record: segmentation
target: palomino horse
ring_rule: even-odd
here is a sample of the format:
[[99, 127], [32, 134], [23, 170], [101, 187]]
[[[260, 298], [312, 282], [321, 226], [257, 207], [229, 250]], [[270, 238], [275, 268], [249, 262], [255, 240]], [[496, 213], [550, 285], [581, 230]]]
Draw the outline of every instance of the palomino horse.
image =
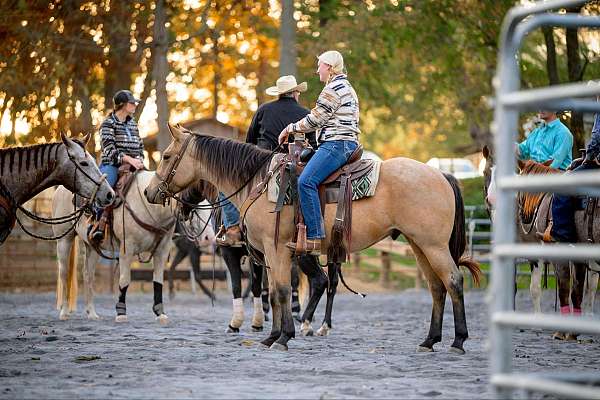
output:
[[[42, 191], [55, 185], [63, 185], [70, 191], [102, 206], [108, 205], [114, 198], [114, 193], [98, 169], [92, 156], [85, 150], [85, 146], [89, 140], [90, 136], [85, 136], [82, 141], [70, 139], [61, 133], [62, 142], [56, 142], [29, 146], [0, 149], [0, 246], [9, 234], [16, 221], [16, 209], [24, 203]], [[73, 209], [72, 204], [69, 211]]]
[[[464, 354], [463, 343], [468, 337], [463, 294], [463, 277], [458, 265], [465, 265], [477, 281], [480, 272], [478, 264], [462, 256], [466, 243], [464, 224], [464, 207], [457, 181], [452, 176], [444, 176], [440, 171], [413, 160], [401, 157], [382, 162], [379, 183], [375, 196], [353, 203], [353, 217], [351, 253], [368, 247], [389, 235], [395, 237], [401, 233], [407, 238], [428, 281], [433, 300], [432, 316], [429, 334], [420, 346], [421, 350], [432, 351], [434, 344], [440, 341], [446, 292], [451, 294], [454, 315], [455, 337], [451, 350]], [[164, 153], [156, 174], [146, 191], [147, 199], [154, 203], [162, 203], [165, 197], [175, 194], [200, 179], [207, 180], [224, 193], [230, 195], [233, 203], [240, 208], [253, 188], [267, 176], [268, 164], [273, 154], [245, 143], [183, 131], [169, 126], [173, 140]], [[294, 230], [292, 206], [282, 209], [278, 245], [275, 245], [275, 215], [265, 193], [261, 194], [247, 211], [244, 218], [248, 243], [264, 254], [268, 268], [273, 319], [271, 335], [261, 343], [274, 349], [287, 350], [287, 342], [296, 335], [290, 305], [291, 255], [284, 243], [293, 239]], [[325, 212], [326, 233], [331, 231], [336, 205], [327, 205]], [[326, 249], [329, 243], [327, 238], [322, 245]]]
[[[116, 307], [116, 322], [127, 322], [126, 307], [126, 293], [131, 280], [130, 265], [136, 256], [140, 257], [142, 253], [151, 252], [154, 271], [153, 275], [154, 301], [153, 309], [159, 323], [168, 323], [168, 318], [164, 311], [162, 299], [163, 271], [172, 244], [171, 240], [175, 225], [174, 207], [163, 207], [149, 204], [142, 194], [143, 188], [147, 186], [154, 174], [148, 171], [140, 171], [135, 176], [125, 200], [127, 207], [122, 204], [113, 210], [113, 234], [103, 241], [100, 251], [107, 253], [118, 250], [120, 276], [119, 281], [120, 294]], [[89, 319], [98, 319], [93, 302], [94, 288], [94, 273], [96, 264], [100, 256], [87, 239], [88, 223], [80, 220], [75, 231], [85, 245], [84, 285], [85, 295], [85, 309]], [[74, 262], [69, 262], [69, 255], [73, 248], [75, 233], [71, 233], [57, 241], [57, 249], [59, 276], [63, 284], [58, 286], [64, 290], [57, 295], [59, 299], [68, 299], [65, 282], [69, 270], [75, 268]], [[61, 216], [67, 213], [73, 204], [73, 195], [60, 186], [53, 196], [53, 216]], [[59, 302], [61, 320], [68, 319], [70, 311], [65, 301]], [[156, 228], [162, 228], [162, 233], [150, 232], [137, 223], [136, 218]], [[54, 225], [55, 233], [59, 234], [65, 231], [65, 225]], [[135, 219], [127, 208], [134, 210]]]
[[[571, 313], [578, 315], [582, 312], [581, 308], [584, 295], [584, 283], [587, 277], [588, 283], [585, 287], [585, 297], [589, 299], [588, 304], [592, 307], [598, 281], [598, 272], [584, 263], [578, 262], [574, 263], [573, 285], [571, 287], [571, 269], [568, 262], [554, 261], [561, 311], [564, 315]], [[532, 194], [518, 193], [519, 209], [517, 215], [517, 233], [520, 241], [527, 242], [541, 242], [536, 236], [536, 232], [545, 232], [551, 217], [551, 203], [552, 195], [548, 193], [536, 193]], [[484, 148], [483, 153], [486, 159], [486, 167], [484, 172], [486, 204], [493, 218], [495, 203], [495, 169], [493, 157], [488, 149]], [[532, 161], [523, 162], [519, 161], [520, 175], [560, 173], [561, 171], [550, 168], [548, 162], [543, 164]], [[536, 263], [532, 270], [532, 275], [530, 287], [535, 311], [541, 313], [541, 273]], [[587, 242], [588, 228], [583, 209], [575, 212], [575, 220], [578, 242]], [[593, 232], [595, 241], [600, 240], [600, 215], [595, 214]], [[566, 336], [556, 332], [555, 337], [561, 339]], [[567, 333], [566, 338], [573, 339], [576, 335]]]

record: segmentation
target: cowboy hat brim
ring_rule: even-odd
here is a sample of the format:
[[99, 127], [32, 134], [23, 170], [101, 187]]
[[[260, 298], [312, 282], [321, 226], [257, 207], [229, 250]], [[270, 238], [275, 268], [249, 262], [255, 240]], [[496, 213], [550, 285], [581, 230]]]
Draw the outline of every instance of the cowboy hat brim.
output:
[[265, 92], [268, 95], [272, 96], [276, 96], [294, 91], [305, 92], [307, 89], [307, 82], [303, 82], [298, 85], [282, 92], [281, 93], [277, 87], [278, 86], [273, 86], [266, 89]]

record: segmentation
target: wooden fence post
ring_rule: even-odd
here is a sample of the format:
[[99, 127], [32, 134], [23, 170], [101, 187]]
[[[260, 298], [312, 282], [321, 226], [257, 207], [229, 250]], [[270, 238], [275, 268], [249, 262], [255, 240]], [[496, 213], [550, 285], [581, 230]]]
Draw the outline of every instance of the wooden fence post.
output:
[[387, 287], [389, 287], [389, 283], [391, 264], [391, 260], [390, 255], [387, 251], [382, 251], [381, 253], [382, 267], [380, 278], [380, 282], [382, 286]]

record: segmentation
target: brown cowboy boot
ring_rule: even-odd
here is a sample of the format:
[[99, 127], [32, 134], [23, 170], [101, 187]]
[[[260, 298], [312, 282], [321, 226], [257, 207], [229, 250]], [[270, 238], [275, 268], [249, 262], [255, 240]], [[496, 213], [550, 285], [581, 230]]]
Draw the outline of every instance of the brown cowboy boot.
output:
[[103, 209], [100, 217], [93, 225], [88, 234], [88, 239], [93, 243], [98, 245], [104, 240], [105, 236], [105, 232], [108, 225], [108, 220], [112, 213], [112, 207], [110, 205]]
[[553, 224], [554, 223], [550, 222], [547, 227], [544, 233], [536, 232], [536, 237], [541, 240], [547, 243], [554, 243], [558, 241], [553, 237], [551, 232]]
[[321, 247], [322, 239], [306, 239], [306, 244], [303, 249], [298, 247], [297, 242], [290, 242], [286, 243], [286, 247], [292, 251], [296, 255], [304, 255], [304, 254], [316, 256], [321, 256]]
[[222, 226], [217, 235], [216, 240], [217, 244], [221, 246], [230, 247], [242, 247], [243, 244], [241, 232], [239, 225], [234, 225], [227, 228], [223, 233], [224, 227]]

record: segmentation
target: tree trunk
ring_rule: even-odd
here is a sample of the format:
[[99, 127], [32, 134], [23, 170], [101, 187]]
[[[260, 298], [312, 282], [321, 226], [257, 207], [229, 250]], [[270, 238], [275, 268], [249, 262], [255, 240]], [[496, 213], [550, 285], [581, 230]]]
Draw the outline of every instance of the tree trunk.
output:
[[553, 28], [549, 26], [545, 26], [541, 28], [544, 36], [547, 53], [546, 58], [546, 64], [548, 77], [549, 81], [549, 85], [557, 85], [559, 81], [557, 62], [556, 49], [555, 42], [553, 34]]
[[[570, 82], [581, 81], [582, 76], [581, 73], [581, 61], [579, 47], [578, 32], [578, 28], [567, 28], [566, 31], [567, 58], [568, 76]], [[574, 156], [578, 155], [578, 149], [585, 147], [585, 136], [583, 120], [583, 113], [575, 111], [571, 112], [570, 130], [574, 137]], [[579, 13], [581, 10], [581, 6], [566, 10], [572, 13]]]
[[168, 47], [166, 29], [165, 25], [166, 21], [165, 0], [156, 0], [154, 28], [154, 38], [155, 44], [153, 48], [154, 68], [153, 72], [154, 76], [157, 108], [158, 120], [157, 150], [162, 151], [170, 144], [170, 137], [168, 127], [169, 114], [167, 93], [166, 88], [166, 80], [168, 73], [168, 68], [167, 55]]
[[296, 23], [293, 16], [294, 10], [294, 0], [282, 0], [282, 7], [280, 33], [280, 75], [292, 75], [296, 76], [297, 72], [296, 63], [297, 54], [296, 47]]

